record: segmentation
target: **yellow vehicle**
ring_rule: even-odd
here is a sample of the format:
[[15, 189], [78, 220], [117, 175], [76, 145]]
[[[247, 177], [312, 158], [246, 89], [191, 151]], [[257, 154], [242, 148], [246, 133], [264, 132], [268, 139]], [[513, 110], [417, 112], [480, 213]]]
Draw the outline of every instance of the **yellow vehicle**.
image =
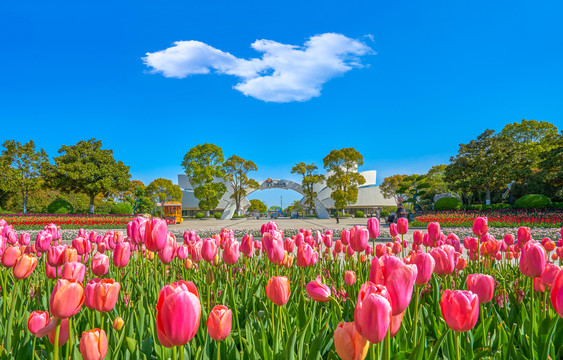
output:
[[163, 217], [167, 223], [171, 224], [175, 224], [183, 222], [182, 213], [182, 206], [181, 202], [177, 201], [168, 201], [162, 204], [162, 211]]

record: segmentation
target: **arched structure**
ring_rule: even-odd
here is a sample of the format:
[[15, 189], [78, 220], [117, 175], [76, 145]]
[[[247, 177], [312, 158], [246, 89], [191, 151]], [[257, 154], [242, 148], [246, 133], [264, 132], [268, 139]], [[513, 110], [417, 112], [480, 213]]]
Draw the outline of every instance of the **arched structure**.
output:
[[[259, 188], [248, 189], [246, 195], [247, 196], [256, 191], [271, 189], [283, 189], [295, 191], [304, 196], [303, 188], [301, 184], [295, 182], [290, 180], [280, 179], [270, 179], [259, 181]], [[329, 213], [325, 206], [319, 198], [315, 197], [314, 202], [318, 218], [325, 219], [330, 218]], [[222, 213], [221, 219], [231, 219], [236, 210], [236, 203], [234, 199], [230, 199], [227, 205], [224, 209]]]

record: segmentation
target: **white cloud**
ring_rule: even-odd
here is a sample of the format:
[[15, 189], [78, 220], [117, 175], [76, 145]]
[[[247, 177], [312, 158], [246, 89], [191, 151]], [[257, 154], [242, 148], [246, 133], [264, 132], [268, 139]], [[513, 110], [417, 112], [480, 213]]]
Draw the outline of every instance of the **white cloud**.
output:
[[319, 96], [323, 86], [330, 79], [341, 75], [355, 68], [361, 67], [360, 56], [374, 54], [373, 50], [362, 42], [337, 33], [327, 33], [311, 37], [302, 47], [280, 43], [270, 40], [257, 40], [250, 46], [262, 54], [262, 58], [242, 59], [198, 41], [177, 41], [172, 47], [152, 53], [147, 53], [143, 60], [155, 73], [162, 73], [165, 77], [184, 78], [190, 75], [214, 73], [233, 75], [242, 80], [233, 87], [244, 94], [264, 101], [279, 102], [305, 101]]

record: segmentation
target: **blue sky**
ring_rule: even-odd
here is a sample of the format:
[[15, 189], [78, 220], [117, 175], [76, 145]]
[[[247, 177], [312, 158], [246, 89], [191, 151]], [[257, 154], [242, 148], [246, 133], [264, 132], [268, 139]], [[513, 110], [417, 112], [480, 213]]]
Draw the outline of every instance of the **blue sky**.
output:
[[[499, 130], [507, 123], [527, 119], [549, 121], [563, 127], [563, 28], [560, 23], [563, 6], [559, 1], [453, 1], [369, 2], [301, 1], [269, 2], [259, 1], [167, 2], [129, 1], [88, 3], [64, 1], [55, 3], [6, 1], [0, 4], [0, 68], [0, 140], [15, 139], [22, 142], [33, 139], [53, 157], [60, 146], [93, 137], [103, 140], [104, 147], [114, 149], [115, 157], [130, 165], [133, 178], [148, 182], [160, 176], [176, 180], [183, 155], [194, 145], [210, 141], [222, 147], [226, 157], [235, 154], [254, 161], [259, 169], [256, 178], [279, 177], [295, 179], [288, 171], [298, 161], [322, 163], [322, 159], [331, 149], [354, 146], [365, 158], [364, 170], [378, 169], [378, 179], [397, 173], [425, 172], [432, 164], [446, 163], [461, 142], [469, 141], [487, 128]], [[249, 88], [252, 80], [279, 70], [250, 45], [261, 38], [307, 51], [306, 41], [326, 33], [338, 34], [371, 50], [348, 53], [346, 71], [322, 71], [324, 56], [316, 56], [303, 73], [291, 74], [293, 60], [289, 59], [289, 74], [302, 88], [284, 98], [286, 102], [271, 100], [279, 92]], [[177, 41], [197, 41], [231, 62], [220, 71], [217, 60], [197, 57], [210, 74], [171, 78], [142, 61], [145, 56], [172, 48]], [[274, 205], [284, 193], [284, 203], [299, 197], [289, 191], [273, 190], [254, 193]], [[245, 79], [238, 63], [257, 58], [261, 68]], [[307, 100], [291, 101], [310, 90], [319, 92]], [[286, 59], [283, 53], [274, 59], [282, 64]], [[243, 84], [246, 93], [233, 87]], [[328, 46], [334, 53], [339, 44]]]

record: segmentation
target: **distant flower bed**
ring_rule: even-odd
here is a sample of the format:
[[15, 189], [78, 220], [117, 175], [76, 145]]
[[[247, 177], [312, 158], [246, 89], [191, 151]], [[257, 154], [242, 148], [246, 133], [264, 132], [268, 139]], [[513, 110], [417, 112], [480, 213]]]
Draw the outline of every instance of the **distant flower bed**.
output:
[[66, 229], [90, 228], [101, 229], [110, 229], [125, 228], [128, 222], [135, 217], [132, 215], [109, 215], [87, 214], [67, 214], [63, 215], [51, 214], [0, 214], [0, 218], [4, 219], [10, 225], [19, 230], [25, 230], [40, 229], [49, 224], [55, 224]]
[[553, 209], [549, 210], [529, 210], [525, 211], [505, 210], [496, 210], [480, 211], [476, 210], [462, 211], [426, 212], [418, 214], [411, 226], [425, 226], [431, 222], [439, 222], [441, 226], [454, 227], [471, 227], [475, 218], [482, 216], [487, 216], [490, 227], [518, 227], [523, 226], [534, 227], [553, 228], [563, 226], [563, 211], [558, 209]]

